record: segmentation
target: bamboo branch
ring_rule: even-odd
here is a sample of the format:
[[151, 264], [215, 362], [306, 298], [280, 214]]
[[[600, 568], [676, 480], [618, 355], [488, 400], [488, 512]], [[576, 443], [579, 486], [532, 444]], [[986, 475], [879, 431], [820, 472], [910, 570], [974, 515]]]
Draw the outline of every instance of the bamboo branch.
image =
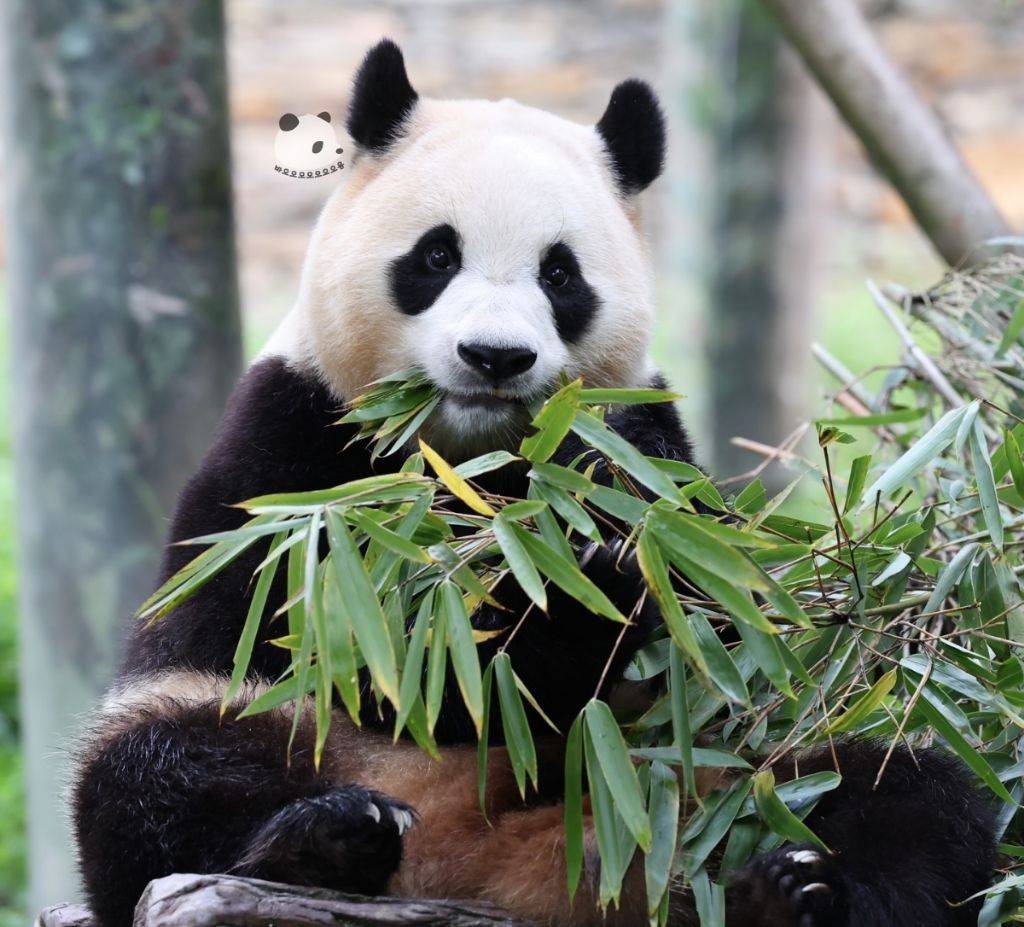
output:
[[1012, 234], [1012, 229], [986, 193], [943, 128], [935, 113], [926, 105], [878, 43], [864, 17], [852, 0], [762, 0], [878, 167], [904, 199], [925, 234], [948, 264], [954, 267], [985, 240]]

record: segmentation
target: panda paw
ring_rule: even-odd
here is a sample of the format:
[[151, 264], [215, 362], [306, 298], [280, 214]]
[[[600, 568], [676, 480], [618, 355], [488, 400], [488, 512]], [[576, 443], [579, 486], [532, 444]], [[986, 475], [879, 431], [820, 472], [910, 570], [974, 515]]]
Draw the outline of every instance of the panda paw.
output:
[[786, 846], [757, 858], [735, 876], [729, 889], [730, 907], [737, 913], [728, 923], [768, 925], [775, 927], [844, 927], [848, 922], [847, 901], [843, 880], [834, 859], [811, 844]]
[[277, 812], [259, 828], [234, 871], [244, 875], [292, 884], [309, 885], [368, 895], [384, 894], [389, 880], [401, 862], [403, 834], [417, 821], [415, 811], [405, 803], [360, 786], [350, 785], [332, 789], [321, 795], [295, 800]]

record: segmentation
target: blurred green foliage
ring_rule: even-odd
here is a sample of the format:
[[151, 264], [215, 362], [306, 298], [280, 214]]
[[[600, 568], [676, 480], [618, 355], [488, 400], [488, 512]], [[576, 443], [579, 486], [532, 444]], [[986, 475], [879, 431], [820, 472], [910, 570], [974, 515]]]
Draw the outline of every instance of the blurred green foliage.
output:
[[[10, 415], [0, 413], [0, 523], [5, 527], [0, 533], [0, 927], [25, 924], [24, 901], [25, 869], [25, 829], [24, 796], [19, 735], [15, 549], [14, 514], [14, 477], [10, 438]], [[0, 284], [0, 406], [5, 412], [9, 409], [8, 344], [8, 319], [4, 289]]]

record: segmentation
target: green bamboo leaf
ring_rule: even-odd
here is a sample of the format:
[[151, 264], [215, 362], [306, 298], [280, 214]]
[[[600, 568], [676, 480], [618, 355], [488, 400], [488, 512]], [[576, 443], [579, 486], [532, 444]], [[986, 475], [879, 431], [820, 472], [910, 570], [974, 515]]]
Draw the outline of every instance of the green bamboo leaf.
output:
[[851, 465], [850, 473], [847, 482], [847, 489], [842, 514], [845, 515], [861, 501], [872, 459], [872, 455], [868, 454], [854, 459]]
[[1011, 430], [1006, 429], [1004, 433], [1004, 452], [1007, 463], [1017, 494], [1024, 498], [1024, 460], [1019, 443]]
[[648, 802], [652, 833], [651, 848], [645, 859], [645, 876], [649, 915], [654, 916], [668, 890], [672, 864], [675, 854], [680, 804], [679, 786], [675, 775], [669, 767], [659, 762], [651, 763]]
[[622, 882], [633, 855], [632, 850], [628, 849], [628, 840], [632, 840], [635, 849], [635, 839], [625, 824], [617, 808], [611, 791], [601, 769], [589, 724], [583, 723], [583, 747], [590, 793], [592, 815], [601, 863], [600, 880], [600, 903], [605, 907], [612, 901], [618, 903]]
[[414, 705], [421, 696], [421, 688], [423, 681], [423, 668], [427, 637], [434, 606], [434, 589], [429, 589], [420, 602], [410, 639], [402, 672], [399, 693], [399, 701], [394, 730], [394, 738], [397, 740]]
[[612, 795], [616, 809], [641, 848], [646, 852], [650, 851], [652, 838], [650, 822], [646, 812], [638, 778], [619, 728], [607, 704], [592, 699], [585, 708], [587, 730], [597, 756], [601, 773]]
[[826, 733], [830, 735], [854, 730], [866, 720], [874, 711], [880, 707], [895, 685], [897, 680], [897, 670], [891, 670], [878, 679], [875, 684], [840, 716], [830, 723], [826, 729]]
[[733, 584], [761, 591], [767, 590], [769, 584], [762, 570], [739, 551], [725, 543], [706, 529], [702, 523], [703, 519], [680, 512], [670, 512], [654, 507], [649, 514], [646, 522], [663, 547], [676, 559], [676, 555], [690, 561], [700, 562], [702, 572], [710, 572]]
[[746, 514], [753, 514], [759, 511], [769, 501], [763, 484], [760, 478], [756, 478], [743, 489], [735, 498], [734, 505], [736, 511]]
[[494, 668], [506, 745], [520, 794], [525, 799], [527, 777], [536, 788], [538, 781], [538, 769], [536, 751], [524, 708], [508, 654], [500, 651], [491, 662]]
[[586, 412], [578, 410], [572, 423], [572, 429], [587, 443], [594, 447], [610, 459], [614, 464], [627, 472], [638, 481], [656, 494], [677, 502], [680, 498], [679, 491], [671, 479], [654, 465], [630, 443], [598, 419]]
[[752, 777], [755, 802], [759, 817], [772, 831], [794, 843], [813, 843], [825, 852], [830, 853], [829, 848], [791, 811], [775, 792], [775, 780], [772, 770], [763, 770]]
[[482, 455], [460, 464], [454, 468], [456, 473], [464, 479], [470, 479], [501, 468], [521, 458], [504, 450], [499, 450]]
[[637, 524], [642, 520], [649, 507], [648, 503], [632, 495], [600, 485], [596, 485], [588, 497], [588, 501], [613, 517], [627, 524]]
[[1018, 301], [996, 350], [995, 355], [996, 359], [1002, 357], [1008, 349], [1019, 337], [1024, 328], [1024, 298]]
[[534, 463], [543, 462], [549, 459], [559, 447], [569, 431], [580, 400], [582, 380], [576, 380], [563, 387], [548, 399], [532, 423], [536, 432], [522, 440], [519, 454]]
[[860, 507], [863, 508], [873, 503], [877, 495], [887, 496], [907, 483], [945, 450], [954, 439], [962, 419], [968, 407], [962, 406], [951, 410], [944, 415], [870, 486]]
[[686, 653], [701, 673], [707, 676], [708, 670], [703, 652], [677, 598], [665, 563], [657, 544], [647, 528], [639, 534], [636, 548], [638, 565], [649, 589], [654, 597], [670, 635], [677, 648]]
[[993, 544], [998, 551], [1002, 550], [1004, 538], [1004, 528], [1000, 511], [994, 478], [989, 457], [987, 444], [980, 419], [975, 421], [968, 440], [985, 524]]
[[538, 480], [534, 485], [536, 495], [558, 512], [568, 525], [580, 534], [597, 543], [603, 541], [599, 530], [591, 517], [579, 503], [563, 489]]
[[[684, 775], [684, 783], [697, 804], [701, 805], [702, 799], [698, 792], [694, 769], [694, 752], [692, 728], [687, 700], [686, 669], [678, 648], [671, 648], [669, 655], [669, 693], [672, 715], [672, 726], [674, 745], [678, 752]], [[652, 821], [656, 820], [652, 813]]]
[[788, 667], [781, 651], [778, 637], [774, 634], [767, 634], [743, 622], [739, 622], [735, 626], [743, 641], [747, 652], [764, 674], [780, 692], [790, 698], [795, 698], [789, 679]]
[[333, 571], [326, 571], [324, 595], [326, 610], [329, 617], [328, 629], [330, 637], [331, 663], [334, 674], [334, 686], [354, 723], [359, 724], [361, 701], [359, 666], [353, 640], [354, 636], [348, 614], [339, 600], [342, 594], [337, 584]]
[[299, 689], [298, 680], [293, 674], [281, 681], [252, 700], [236, 717], [242, 719], [266, 712], [290, 703], [298, 702], [300, 695], [300, 690], [303, 696], [309, 693], [313, 687], [312, 683], [308, 683], [304, 691]]
[[330, 560], [339, 590], [345, 591], [337, 600], [346, 614], [370, 673], [381, 692], [394, 704], [398, 704], [399, 698], [398, 673], [396, 659], [384, 614], [358, 549], [340, 512], [330, 508], [326, 512], [326, 521], [331, 552]]
[[564, 820], [567, 884], [570, 902], [574, 899], [582, 871], [584, 851], [583, 798], [583, 713], [572, 722], [566, 741], [565, 763]]
[[706, 871], [702, 869], [692, 877], [691, 883], [695, 903], [700, 921], [700, 927], [725, 927], [725, 891], [724, 886], [711, 881]]
[[[535, 517], [534, 522], [546, 544], [552, 548], [566, 560], [571, 561], [575, 560], [576, 555], [572, 547], [569, 543], [563, 530], [550, 508], [546, 508]], [[529, 490], [532, 498], [536, 492], [536, 483], [532, 483]]]
[[596, 405], [623, 404], [621, 405], [651, 404], [671, 402], [684, 398], [683, 395], [666, 389], [644, 388], [589, 388], [581, 390], [580, 399], [584, 403]]
[[479, 736], [482, 730], [483, 718], [483, 703], [481, 669], [469, 617], [460, 591], [452, 582], [445, 582], [440, 585], [440, 606], [445, 615], [447, 637], [454, 673], [465, 704]]
[[573, 493], [588, 494], [595, 489], [596, 484], [585, 475], [579, 471], [553, 463], [534, 463], [528, 475], [532, 479], [547, 483]]
[[690, 623], [702, 652], [709, 676], [721, 692], [731, 700], [745, 704], [750, 704], [750, 696], [743, 678], [731, 656], [722, 643], [721, 639], [704, 616], [695, 612], [689, 615]]
[[432, 734], [441, 710], [444, 692], [447, 666], [447, 612], [441, 608], [436, 608], [430, 636], [425, 702], [428, 729]]
[[737, 780], [723, 796], [720, 792], [715, 801], [708, 800], [703, 810], [690, 820], [681, 838], [684, 851], [683, 862], [685, 872], [691, 877], [702, 867], [709, 856], [730, 829], [752, 787], [752, 780], [748, 778]]
[[530, 599], [544, 612], [547, 608], [547, 598], [544, 583], [520, 536], [529, 532], [499, 514], [492, 522], [492, 528], [503, 554], [520, 586]]
[[935, 586], [923, 610], [926, 613], [931, 613], [940, 609], [943, 603], [963, 574], [978, 548], [977, 543], [966, 543], [942, 570], [936, 580]]
[[[759, 609], [746, 589], [704, 568], [703, 564], [670, 550], [671, 559], [684, 575], [707, 593], [710, 598], [726, 609], [736, 620], [764, 633], [773, 635], [777, 633], [777, 628]], [[765, 582], [764, 586], [774, 594], [770, 583]]]
[[530, 500], [521, 500], [504, 505], [501, 511], [500, 515], [509, 520], [521, 521], [532, 518], [544, 510], [546, 504], [543, 500], [537, 499]]
[[429, 564], [434, 562], [427, 552], [417, 545], [400, 534], [376, 522], [373, 518], [357, 509], [350, 509], [345, 513], [348, 520], [352, 522], [356, 527], [384, 548], [410, 561], [423, 564]]
[[[248, 670], [255, 641], [261, 625], [269, 592], [277, 570], [277, 560], [274, 565], [264, 568], [260, 573], [249, 606], [239, 641], [234, 653], [232, 674], [222, 700], [220, 712], [222, 718], [239, 692]], [[279, 534], [271, 544], [271, 555], [288, 538], [287, 531]]]
[[837, 426], [841, 427], [854, 426], [880, 426], [884, 425], [914, 422], [924, 417], [929, 411], [927, 407], [919, 408], [900, 409], [883, 413], [874, 413], [866, 415], [825, 418], [815, 420], [816, 426]]
[[479, 735], [477, 749], [477, 787], [478, 801], [486, 821], [488, 809], [486, 786], [488, 777], [489, 737], [494, 671], [493, 659], [484, 672], [482, 678], [483, 724]]
[[590, 610], [609, 619], [625, 623], [627, 620], [601, 590], [587, 577], [581, 571], [577, 563], [568, 561], [536, 535], [513, 524], [513, 530], [535, 566], [554, 583]]
[[364, 504], [394, 501], [413, 501], [422, 493], [431, 487], [432, 481], [417, 473], [401, 472], [363, 478], [328, 489], [305, 492], [272, 494], [252, 498], [235, 506], [256, 513], [300, 514], [325, 506], [343, 504]]

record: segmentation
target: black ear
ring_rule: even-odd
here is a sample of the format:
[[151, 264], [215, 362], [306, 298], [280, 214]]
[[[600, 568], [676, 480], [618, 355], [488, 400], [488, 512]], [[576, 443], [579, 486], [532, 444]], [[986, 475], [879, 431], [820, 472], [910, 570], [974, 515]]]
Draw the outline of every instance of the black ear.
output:
[[331, 121], [331, 117], [329, 112], [325, 111], [317, 114], [319, 118], [328, 123], [332, 122]]
[[625, 194], [634, 194], [640, 192], [659, 176], [663, 167], [665, 152], [665, 125], [661, 107], [654, 92], [646, 82], [636, 79], [629, 79], [617, 85], [613, 91], [606, 110], [596, 127], [608, 150], [619, 185]]
[[418, 95], [408, 80], [401, 50], [391, 39], [383, 39], [368, 52], [356, 75], [347, 120], [347, 128], [350, 135], [360, 147], [379, 153], [387, 149], [401, 134], [402, 124], [416, 103]]
[[298, 118], [292, 113], [284, 113], [279, 120], [279, 128], [283, 131], [291, 131], [297, 127], [299, 123]]

